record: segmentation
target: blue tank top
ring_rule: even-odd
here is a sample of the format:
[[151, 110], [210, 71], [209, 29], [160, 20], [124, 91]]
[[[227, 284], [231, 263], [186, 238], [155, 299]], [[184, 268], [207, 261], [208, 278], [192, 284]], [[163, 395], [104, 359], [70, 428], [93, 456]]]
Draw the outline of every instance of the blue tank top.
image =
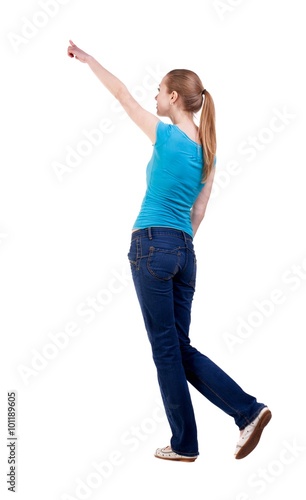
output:
[[169, 227], [184, 231], [193, 237], [191, 221], [191, 209], [195, 201], [204, 185], [201, 181], [203, 165], [203, 147], [191, 139], [177, 126], [159, 121], [156, 130], [156, 139], [152, 156], [147, 166], [146, 174], [147, 188], [139, 214], [132, 229], [143, 229], [149, 227]]

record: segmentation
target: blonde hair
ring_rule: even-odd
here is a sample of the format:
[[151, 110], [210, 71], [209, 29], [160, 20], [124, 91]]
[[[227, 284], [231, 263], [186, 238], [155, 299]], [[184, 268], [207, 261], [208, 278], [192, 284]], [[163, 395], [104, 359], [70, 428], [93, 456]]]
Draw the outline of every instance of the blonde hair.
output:
[[202, 108], [200, 116], [199, 129], [199, 138], [203, 148], [203, 166], [202, 183], [206, 181], [213, 167], [216, 153], [216, 139], [215, 116], [215, 109], [214, 102], [210, 94], [204, 87], [200, 79], [197, 74], [190, 70], [182, 69], [176, 69], [169, 72], [165, 77], [165, 83], [169, 92], [176, 91], [181, 99], [184, 110], [189, 112], [196, 113]]

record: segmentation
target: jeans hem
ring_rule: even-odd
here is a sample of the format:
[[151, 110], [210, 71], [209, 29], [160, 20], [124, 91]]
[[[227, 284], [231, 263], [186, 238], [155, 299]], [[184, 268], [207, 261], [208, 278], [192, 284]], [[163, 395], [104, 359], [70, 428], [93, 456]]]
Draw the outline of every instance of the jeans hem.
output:
[[243, 427], [239, 427], [240, 432], [241, 431], [243, 430], [255, 420], [263, 409], [268, 407], [266, 406], [268, 405], [262, 404], [261, 405], [254, 415], [254, 416], [251, 417], [249, 422]]
[[193, 453], [182, 452], [175, 450], [171, 447], [172, 451], [177, 454], [183, 456], [190, 457], [199, 456], [199, 452]]

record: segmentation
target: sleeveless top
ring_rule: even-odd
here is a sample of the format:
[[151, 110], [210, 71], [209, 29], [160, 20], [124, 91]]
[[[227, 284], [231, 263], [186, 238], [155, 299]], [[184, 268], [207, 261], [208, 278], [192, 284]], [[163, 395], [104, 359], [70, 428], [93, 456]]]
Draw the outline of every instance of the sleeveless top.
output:
[[150, 227], [168, 227], [184, 231], [193, 237], [193, 232], [191, 222], [191, 209], [204, 185], [201, 181], [203, 166], [203, 147], [188, 137], [178, 126], [159, 121], [156, 130], [156, 140], [151, 158], [147, 166], [146, 174], [147, 188], [138, 216], [132, 229], [142, 229]]

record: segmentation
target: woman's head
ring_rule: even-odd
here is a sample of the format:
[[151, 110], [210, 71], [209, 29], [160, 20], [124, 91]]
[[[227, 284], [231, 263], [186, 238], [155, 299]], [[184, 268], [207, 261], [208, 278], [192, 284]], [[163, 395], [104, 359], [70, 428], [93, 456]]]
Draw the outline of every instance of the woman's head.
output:
[[191, 70], [181, 69], [175, 69], [166, 74], [161, 83], [161, 92], [158, 98], [159, 114], [167, 110], [167, 105], [170, 106], [174, 102], [185, 112], [194, 114], [198, 112], [202, 109], [200, 117], [199, 130], [199, 137], [203, 147], [204, 170], [203, 171], [203, 181], [205, 181], [211, 172], [215, 158], [216, 152], [215, 108], [213, 100], [210, 94], [204, 87], [198, 75]]
[[184, 111], [196, 113], [201, 109], [203, 102], [203, 95], [204, 87], [198, 75], [192, 71], [183, 69], [176, 69], [169, 72], [164, 78], [164, 82], [169, 92], [176, 92], [182, 109]]

